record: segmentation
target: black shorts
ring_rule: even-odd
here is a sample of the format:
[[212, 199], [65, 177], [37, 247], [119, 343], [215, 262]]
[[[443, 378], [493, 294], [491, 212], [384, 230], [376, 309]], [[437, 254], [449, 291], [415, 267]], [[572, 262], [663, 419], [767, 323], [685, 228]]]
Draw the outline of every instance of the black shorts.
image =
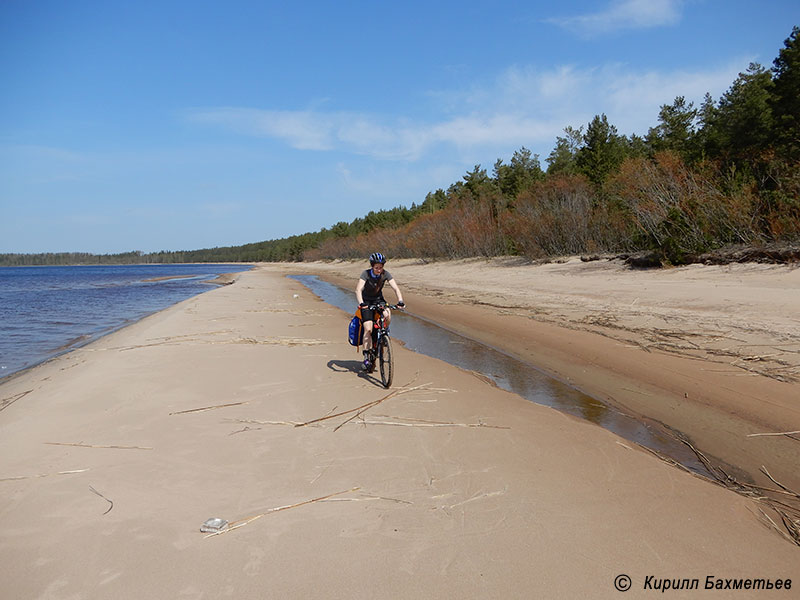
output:
[[[367, 308], [361, 308], [361, 314], [363, 322], [370, 322], [375, 320], [375, 313], [378, 311], [371, 310]], [[365, 297], [364, 301], [367, 305], [386, 304], [386, 302], [383, 298], [371, 299], [366, 299]]]

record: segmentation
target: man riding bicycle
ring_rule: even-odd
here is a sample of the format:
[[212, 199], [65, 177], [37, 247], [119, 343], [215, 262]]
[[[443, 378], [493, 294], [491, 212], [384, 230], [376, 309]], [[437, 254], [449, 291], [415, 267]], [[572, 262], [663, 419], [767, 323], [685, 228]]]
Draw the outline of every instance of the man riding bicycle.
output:
[[[397, 306], [405, 307], [402, 294], [396, 282], [390, 273], [384, 270], [386, 259], [382, 253], [372, 253], [369, 258], [371, 268], [362, 272], [359, 279], [355, 290], [355, 294], [360, 307], [363, 324], [364, 366], [368, 370], [373, 360], [372, 334], [376, 311], [369, 309], [369, 306], [379, 304], [387, 304], [382, 294], [384, 284], [388, 282], [396, 294], [398, 299]], [[384, 308], [383, 313], [387, 327], [391, 319], [391, 313], [388, 308]]]

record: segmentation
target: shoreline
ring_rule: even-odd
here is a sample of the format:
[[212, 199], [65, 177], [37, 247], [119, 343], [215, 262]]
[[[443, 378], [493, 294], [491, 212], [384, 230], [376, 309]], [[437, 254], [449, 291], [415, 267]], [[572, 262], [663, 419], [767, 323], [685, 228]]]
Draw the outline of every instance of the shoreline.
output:
[[[714, 346], [700, 353], [701, 337], [695, 334], [710, 321], [717, 330], [734, 329], [736, 319], [703, 304], [703, 293], [713, 296], [726, 277], [741, 282], [735, 300], [745, 322], [762, 308], [744, 309], [764, 293], [761, 287], [747, 292], [748, 278], [769, 277], [771, 286], [783, 285], [784, 310], [800, 290], [800, 269], [757, 265], [703, 267], [711, 282], [707, 286], [696, 266], [655, 272], [629, 271], [614, 264], [584, 263], [574, 260], [547, 265], [533, 265], [511, 259], [473, 259], [424, 264], [410, 260], [399, 260], [387, 265], [403, 289], [410, 312], [506, 353], [640, 421], [653, 423], [685, 444], [711, 465], [711, 473], [722, 482], [775, 488], [775, 484], [762, 468], [790, 489], [800, 490], [800, 440], [762, 434], [800, 430], [800, 382], [775, 373], [769, 364], [762, 372], [749, 371], [751, 363], [721, 362]], [[762, 325], [753, 343], [794, 344], [786, 348], [800, 354], [800, 306]], [[300, 263], [294, 271], [314, 274], [347, 290], [361, 262], [339, 261], [331, 263]], [[659, 348], [653, 342], [664, 328], [656, 321], [662, 313], [673, 337], [687, 336], [693, 342], [686, 351]], [[665, 300], [659, 296], [664, 285], [688, 285]], [[644, 317], [628, 314], [631, 300], [640, 305]], [[792, 358], [795, 370], [782, 373], [800, 373], [798, 354], [784, 354]], [[513, 280], [518, 288], [504, 287], [503, 279]], [[539, 290], [546, 290], [544, 300], [535, 297]], [[429, 274], [435, 285], [431, 288], [425, 278]], [[534, 289], [532, 298], [523, 286]], [[656, 290], [648, 297], [647, 285]], [[774, 301], [781, 299], [776, 287]], [[722, 333], [710, 332], [709, 339]], [[761, 298], [768, 305], [772, 298]]]
[[[283, 266], [267, 265], [242, 273], [239, 282], [192, 297], [0, 385], [0, 400], [20, 396], [0, 412], [0, 527], [0, 573], [7, 593], [17, 598], [62, 597], [138, 599], [145, 597], [308, 597], [313, 598], [586, 596], [616, 599], [615, 577], [627, 573], [638, 591], [649, 577], [722, 578], [799, 579], [799, 550], [768, 521], [769, 505], [737, 494], [674, 467], [597, 426], [507, 393], [460, 369], [396, 345], [396, 385], [389, 391], [359, 370], [359, 358], [345, 339], [346, 314], [318, 299], [299, 282], [282, 276]], [[207, 538], [200, 526], [214, 516], [231, 524], [223, 535]]]
[[[157, 309], [132, 318], [126, 318], [119, 324], [96, 331], [89, 331], [65, 341], [62, 345], [52, 349], [51, 353], [42, 358], [4, 375], [0, 374], [0, 384], [5, 382], [29, 370], [37, 367], [70, 352], [79, 349], [100, 339], [170, 307], [172, 305]], [[221, 273], [199, 283], [207, 284], [209, 289], [199, 289], [195, 295], [199, 295], [207, 292], [216, 287], [225, 286], [233, 284], [241, 273], [246, 272], [246, 270]], [[162, 276], [141, 280], [142, 283], [156, 283], [165, 281], [197, 278], [196, 275], [177, 275]], [[48, 267], [82, 267], [86, 265], [34, 265]], [[125, 267], [130, 265], [87, 265], [89, 266], [120, 266]], [[144, 263], [136, 266], [151, 266]], [[253, 268], [253, 264], [248, 264], [249, 269]], [[204, 263], [184, 263], [194, 265]], [[184, 301], [180, 299], [177, 303]]]

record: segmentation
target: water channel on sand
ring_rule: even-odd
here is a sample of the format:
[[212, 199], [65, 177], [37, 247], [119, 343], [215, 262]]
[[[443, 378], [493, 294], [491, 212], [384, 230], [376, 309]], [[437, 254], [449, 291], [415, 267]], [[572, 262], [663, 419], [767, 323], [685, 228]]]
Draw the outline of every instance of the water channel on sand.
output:
[[[582, 393], [553, 378], [531, 365], [498, 350], [452, 332], [435, 324], [399, 311], [393, 311], [391, 336], [401, 341], [410, 350], [442, 360], [457, 367], [483, 374], [489, 378], [499, 387], [531, 401], [589, 421], [613, 432], [623, 438], [655, 451], [672, 459], [691, 470], [705, 476], [711, 476], [694, 453], [673, 436], [655, 426], [625, 415], [599, 400]], [[289, 276], [302, 283], [324, 301], [350, 314], [356, 309], [356, 301], [353, 293], [311, 275]]]

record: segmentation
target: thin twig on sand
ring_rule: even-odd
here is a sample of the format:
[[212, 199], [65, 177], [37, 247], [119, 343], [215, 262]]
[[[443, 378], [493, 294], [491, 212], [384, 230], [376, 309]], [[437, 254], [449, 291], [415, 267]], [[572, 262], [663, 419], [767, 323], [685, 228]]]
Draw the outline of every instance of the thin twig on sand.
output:
[[[718, 466], [714, 466], [705, 455], [684, 438], [678, 438], [693, 451], [701, 461], [712, 476], [716, 479], [718, 483], [736, 491], [741, 494], [752, 498], [756, 501], [767, 506], [781, 517], [784, 526], [783, 530], [759, 507], [762, 514], [776, 530], [793, 543], [800, 546], [800, 518], [800, 507], [783, 502], [769, 496], [765, 496], [762, 492], [770, 492], [774, 494], [783, 494], [796, 498], [800, 498], [800, 494], [790, 489], [774, 479], [763, 465], [760, 470], [774, 483], [779, 486], [780, 490], [771, 489], [756, 485], [741, 482]], [[789, 513], [795, 515], [793, 519]]]
[[[780, 528], [774, 521], [761, 507], [757, 507], [762, 516], [766, 519], [769, 524], [782, 536], [790, 542], [799, 545], [798, 539], [788, 533], [783, 529]], [[784, 525], [788, 530], [789, 528], [784, 520]], [[785, 517], [781, 514], [782, 519]]]
[[243, 427], [245, 428], [235, 431], [234, 431], [228, 434], [229, 436], [232, 435], [248, 431], [254, 431], [262, 429], [260, 428], [252, 428], [248, 426]]
[[82, 447], [89, 448], [112, 449], [129, 449], [150, 450], [154, 449], [151, 447], [130, 446], [108, 445], [95, 445], [80, 443], [73, 443], [51, 442], [45, 442], [45, 444], [52, 445], [65, 446]]
[[23, 397], [32, 392], [33, 390], [31, 389], [6, 398], [0, 400], [0, 411], [6, 408], [13, 403]]
[[179, 411], [168, 413], [172, 415], [191, 413], [207, 411], [222, 408], [247, 404], [250, 402], [248, 401], [241, 402], [231, 403], [198, 408]]
[[114, 505], [113, 501], [108, 498], [99, 492], [90, 485], [89, 488], [92, 492], [104, 499], [110, 503], [110, 507], [102, 514], [104, 515], [111, 511]]
[[797, 434], [800, 434], [800, 430], [795, 430], [797, 431], [780, 432], [760, 433], [748, 434], [747, 437], [755, 437], [776, 436], [789, 436]]
[[302, 506], [308, 504], [322, 501], [339, 495], [356, 491], [361, 487], [355, 487], [350, 489], [303, 501], [293, 504], [271, 508], [262, 513], [233, 522], [226, 529], [211, 533], [204, 537], [207, 538], [223, 534], [246, 525], [253, 521], [269, 514]]
[[270, 425], [286, 425], [295, 427], [303, 425], [303, 422], [289, 421], [269, 420], [247, 419], [226, 419], [225, 422], [232, 422], [249, 424]]
[[339, 412], [298, 424], [296, 427], [301, 427], [306, 426], [353, 413], [353, 415], [335, 429], [336, 430], [343, 425], [373, 407], [378, 405], [386, 400], [401, 394], [407, 393], [421, 389], [427, 389], [429, 383], [411, 387], [403, 386], [392, 391], [388, 394], [379, 399], [372, 401], [351, 409]]
[[[394, 421], [386, 420], [363, 420], [358, 423], [360, 425], [380, 425], [393, 426], [416, 427], [451, 427], [474, 428], [511, 429], [509, 426], [501, 426], [489, 425], [481, 422], [475, 423], [467, 423], [445, 422], [427, 421], [419, 419], [414, 419], [402, 417], [385, 417], [388, 419], [398, 419]], [[379, 415], [378, 419], [382, 418]]]
[[54, 475], [64, 475], [81, 473], [85, 472], [89, 470], [88, 468], [84, 469], [64, 471], [53, 473], [47, 473], [34, 475], [20, 476], [5, 478], [0, 479], [0, 481], [12, 481], [35, 478], [40, 478], [49, 476]]
[[800, 499], [800, 493], [794, 491], [790, 489], [776, 480], [768, 471], [763, 464], [760, 470], [774, 483], [787, 493], [796, 497]]

